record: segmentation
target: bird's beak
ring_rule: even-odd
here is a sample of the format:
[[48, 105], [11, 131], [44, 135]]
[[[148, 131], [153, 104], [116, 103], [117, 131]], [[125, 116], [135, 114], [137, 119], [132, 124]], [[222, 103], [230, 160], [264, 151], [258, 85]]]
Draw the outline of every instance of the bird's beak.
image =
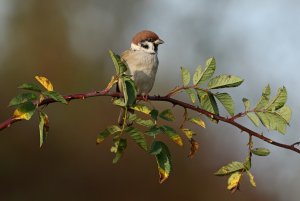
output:
[[163, 40], [159, 39], [157, 39], [157, 40], [153, 42], [157, 45], [163, 44], [165, 42]]

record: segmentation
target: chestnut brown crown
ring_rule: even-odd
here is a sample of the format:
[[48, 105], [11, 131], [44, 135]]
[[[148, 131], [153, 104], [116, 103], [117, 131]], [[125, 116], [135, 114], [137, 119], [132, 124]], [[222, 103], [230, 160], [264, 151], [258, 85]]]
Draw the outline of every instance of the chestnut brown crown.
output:
[[159, 39], [159, 36], [155, 33], [151, 31], [147, 30], [142, 30], [144, 31], [139, 32], [133, 37], [132, 42], [133, 43], [136, 45], [139, 45], [137, 44], [141, 42], [142, 41], [147, 40], [151, 39], [149, 40], [155, 41]]

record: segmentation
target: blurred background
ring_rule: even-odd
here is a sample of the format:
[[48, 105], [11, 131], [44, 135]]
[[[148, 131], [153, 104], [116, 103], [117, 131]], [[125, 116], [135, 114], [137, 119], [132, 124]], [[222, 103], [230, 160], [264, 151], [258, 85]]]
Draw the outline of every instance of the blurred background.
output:
[[[103, 89], [114, 72], [113, 66], [108, 54], [109, 49], [120, 53], [129, 47], [132, 36], [140, 30], [147, 29], [155, 31], [166, 43], [159, 48], [160, 65], [152, 94], [165, 94], [181, 81], [179, 67], [183, 65], [194, 71], [196, 66], [204, 63], [208, 57], [213, 56], [217, 59], [217, 74], [224, 73], [238, 75], [246, 80], [241, 87], [228, 90], [236, 101], [236, 113], [243, 110], [242, 97], [248, 97], [253, 105], [260, 97], [262, 88], [270, 83], [274, 93], [282, 85], [287, 87], [289, 94], [288, 104], [293, 110], [292, 122], [285, 135], [256, 128], [246, 119], [239, 121], [259, 132], [264, 131], [267, 137], [289, 144], [299, 140], [300, 119], [299, 94], [296, 87], [300, 85], [299, 73], [300, 53], [300, 2], [295, 0], [277, 1], [266, 0], [260, 1], [246, 1], [230, 0], [226, 1], [196, 0], [187, 1], [171, 0], [159, 1], [109, 0], [53, 0], [49, 1], [31, 0], [0, 0], [0, 122], [12, 115], [13, 109], [7, 107], [9, 100], [21, 91], [16, 88], [24, 82], [34, 82], [34, 75], [43, 75], [49, 78], [54, 84], [55, 89], [63, 94], [77, 93]], [[246, 177], [242, 180], [241, 191], [233, 195], [226, 190], [226, 178], [216, 177], [212, 174], [221, 166], [231, 161], [242, 161], [247, 155], [247, 135], [241, 134], [239, 130], [224, 124], [215, 125], [207, 121], [207, 129], [198, 129], [196, 139], [200, 144], [199, 151], [193, 160], [186, 158], [190, 148], [186, 140], [184, 147], [179, 147], [166, 139], [173, 156], [174, 169], [168, 181], [159, 186], [156, 163], [153, 157], [143, 151], [131, 141], [124, 156], [118, 164], [112, 165], [113, 154], [109, 151], [113, 139], [109, 138], [100, 146], [95, 146], [96, 134], [108, 125], [115, 123], [119, 110], [110, 104], [110, 98], [99, 97], [82, 101], [76, 100], [67, 106], [60, 104], [52, 104], [45, 109], [50, 119], [50, 135], [43, 147], [39, 150], [38, 119], [35, 115], [31, 121], [15, 123], [11, 128], [1, 131], [0, 140], [0, 200], [175, 200], [252, 200], [297, 201], [300, 196], [300, 156], [295, 153], [255, 140], [255, 147], [263, 146], [271, 150], [270, 157], [253, 157], [253, 171], [257, 184], [257, 189], [251, 187]], [[171, 105], [154, 103], [158, 108], [171, 107]], [[175, 107], [176, 114], [180, 117], [182, 110]], [[185, 96], [177, 96], [185, 101]]]

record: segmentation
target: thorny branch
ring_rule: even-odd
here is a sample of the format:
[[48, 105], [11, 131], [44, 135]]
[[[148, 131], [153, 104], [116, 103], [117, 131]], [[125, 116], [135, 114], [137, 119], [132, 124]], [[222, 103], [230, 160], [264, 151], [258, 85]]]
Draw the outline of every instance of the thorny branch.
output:
[[[170, 94], [164, 96], [155, 95], [153, 96], [149, 96], [147, 100], [155, 101], [159, 101], [172, 103], [173, 105], [177, 105], [183, 108], [195, 111], [213, 119], [227, 123], [232, 125], [251, 136], [253, 136], [275, 146], [290, 150], [300, 154], [300, 149], [296, 147], [300, 142], [298, 142], [291, 144], [284, 144], [273, 140], [242, 125], [235, 121], [235, 119], [244, 115], [241, 113], [233, 117], [236, 118], [229, 118], [214, 114], [205, 110], [195, 106], [187, 103], [170, 97]], [[63, 97], [69, 102], [76, 99], [83, 99], [100, 96], [115, 97], [122, 97], [124, 94], [117, 92], [109, 92], [108, 90], [98, 91], [77, 94], [67, 95]], [[12, 117], [0, 123], [0, 131], [11, 126], [14, 123], [23, 120], [21, 119], [15, 119]], [[39, 107], [47, 105], [58, 101], [48, 98], [39, 103], [36, 103]], [[137, 99], [139, 100], [143, 100], [143, 96], [138, 96]]]

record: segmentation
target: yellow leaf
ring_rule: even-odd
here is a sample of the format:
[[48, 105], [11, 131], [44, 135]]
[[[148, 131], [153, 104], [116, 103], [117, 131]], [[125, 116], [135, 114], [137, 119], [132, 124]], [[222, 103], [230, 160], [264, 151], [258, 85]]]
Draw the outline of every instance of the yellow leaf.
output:
[[28, 102], [23, 104], [14, 111], [13, 116], [14, 119], [20, 119], [29, 120], [31, 118], [35, 111], [35, 106], [32, 102]]
[[254, 176], [248, 171], [247, 170], [248, 177], [249, 175], [250, 182], [253, 187], [256, 187], [256, 183], [254, 179]]
[[191, 139], [192, 137], [195, 133], [191, 130], [186, 128], [181, 128], [181, 129], [185, 135], [186, 135], [188, 139]]
[[106, 92], [107, 90], [107, 92], [112, 88], [114, 84], [118, 82], [118, 77], [114, 75], [113, 77], [112, 75], [111, 81], [110, 81], [105, 89]]
[[53, 91], [54, 90], [53, 87], [52, 83], [45, 77], [41, 76], [35, 76], [35, 79], [45, 88], [49, 91]]
[[177, 144], [181, 146], [183, 146], [183, 142], [180, 136], [178, 135], [173, 135], [172, 137], [171, 135], [171, 139]]
[[133, 110], [141, 112], [145, 114], [150, 114], [151, 113], [151, 109], [148, 107], [144, 105], [136, 105], [130, 108], [134, 109]]
[[239, 183], [241, 179], [242, 173], [243, 172], [236, 172], [232, 174], [231, 174], [228, 180], [228, 182], [227, 189], [233, 192], [236, 192], [234, 191], [238, 190], [239, 186]]
[[158, 167], [159, 173], [159, 182], [160, 184], [164, 182], [169, 176], [169, 173], [160, 167]]
[[191, 118], [190, 121], [204, 128], [206, 128], [205, 122], [201, 119], [197, 117], [193, 117], [195, 118]]

